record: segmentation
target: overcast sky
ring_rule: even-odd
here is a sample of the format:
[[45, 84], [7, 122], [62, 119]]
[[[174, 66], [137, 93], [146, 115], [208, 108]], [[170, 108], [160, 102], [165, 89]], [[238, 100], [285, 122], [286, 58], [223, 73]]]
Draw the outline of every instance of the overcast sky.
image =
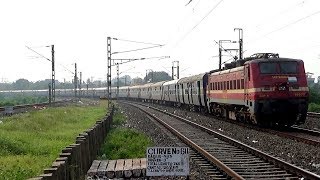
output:
[[[233, 28], [242, 28], [244, 33], [244, 44], [245, 56], [260, 52], [272, 52], [279, 53], [281, 57], [304, 59], [306, 71], [315, 73], [314, 77], [320, 76], [320, 0], [192, 0], [187, 6], [188, 0], [93, 0], [89, 1], [77, 0], [73, 1], [69, 0], [11, 0], [9, 1], [0, 1], [0, 57], [1, 61], [0, 70], [0, 81], [14, 81], [20, 78], [25, 78], [34, 81], [51, 78], [51, 63], [25, 47], [28, 46], [51, 60], [51, 49], [45, 46], [55, 44], [56, 78], [60, 81], [71, 81], [73, 75], [68, 70], [74, 71], [74, 63], [78, 63], [78, 71], [83, 73], [83, 79], [106, 80], [107, 68], [107, 37], [166, 45], [161, 48], [156, 48], [140, 51], [115, 54], [111, 57], [115, 59], [126, 58], [143, 58], [162, 56], [170, 56], [170, 59], [137, 61], [120, 66], [121, 75], [139, 76], [144, 77], [147, 68], [156, 71], [165, 71], [171, 74], [172, 61], [180, 61], [180, 77], [201, 73], [218, 68], [218, 47], [215, 42], [219, 40], [238, 40], [238, 34]], [[112, 52], [118, 52], [148, 47], [151, 45], [118, 40], [112, 40]], [[234, 48], [238, 45], [225, 44], [225, 48]], [[116, 75], [115, 67], [112, 67], [112, 77]], [[223, 61], [230, 59], [226, 52]]]

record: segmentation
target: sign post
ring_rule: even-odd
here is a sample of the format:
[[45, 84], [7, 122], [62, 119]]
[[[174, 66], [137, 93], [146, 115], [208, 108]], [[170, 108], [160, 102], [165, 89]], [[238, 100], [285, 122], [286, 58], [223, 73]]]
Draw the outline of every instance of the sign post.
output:
[[188, 176], [189, 174], [189, 148], [187, 147], [149, 147], [146, 152], [147, 156], [147, 162], [146, 175], [149, 176]]

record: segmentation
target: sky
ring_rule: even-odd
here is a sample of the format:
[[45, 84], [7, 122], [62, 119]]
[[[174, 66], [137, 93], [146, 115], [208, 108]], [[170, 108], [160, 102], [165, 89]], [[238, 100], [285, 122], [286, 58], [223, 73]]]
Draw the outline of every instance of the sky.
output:
[[[320, 0], [193, 0], [188, 4], [189, 0], [93, 0], [89, 1], [79, 0], [27, 0], [12, 0], [8, 1], [0, 1], [0, 82], [12, 82], [21, 78], [36, 81], [51, 78], [51, 62], [45, 58], [51, 59], [51, 45], [55, 45], [56, 79], [60, 81], [71, 81], [74, 75], [74, 64], [77, 63], [78, 71], [83, 73], [83, 80], [89, 79], [105, 81], [107, 76], [107, 37], [118, 38], [111, 40], [112, 59], [125, 59], [148, 58], [142, 61], [136, 61], [124, 64], [119, 66], [120, 76], [127, 75], [144, 78], [146, 71], [165, 71], [171, 75], [172, 61], [179, 61], [180, 69], [180, 78], [209, 71], [218, 68], [218, 46], [215, 42], [221, 40], [228, 40], [237, 41], [239, 37], [234, 28], [243, 28], [244, 53], [245, 57], [261, 52], [279, 53], [281, 57], [300, 59], [304, 60], [306, 72], [314, 73], [314, 77], [320, 76]], [[222, 61], [227, 61], [233, 56], [238, 55], [236, 51], [228, 53], [224, 52]], [[224, 48], [237, 48], [239, 44], [233, 43], [223, 43]], [[160, 44], [165, 46], [137, 51], [129, 51], [154, 46], [150, 44]], [[112, 78], [116, 77], [116, 67], [112, 65]], [[26, 47], [29, 47], [46, 58], [41, 57]], [[162, 56], [171, 56], [165, 59], [151, 58]]]

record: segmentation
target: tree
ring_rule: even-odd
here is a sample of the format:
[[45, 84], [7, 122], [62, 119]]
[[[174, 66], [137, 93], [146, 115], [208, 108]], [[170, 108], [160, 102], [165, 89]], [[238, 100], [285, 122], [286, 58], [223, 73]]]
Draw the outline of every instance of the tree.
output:
[[138, 85], [143, 84], [143, 79], [139, 77], [135, 77], [137, 78], [133, 78], [132, 81], [132, 85]]
[[160, 72], [154, 71], [151, 72], [150, 71], [144, 79], [145, 82], [154, 82], [152, 83], [157, 82], [171, 80], [171, 76], [167, 73], [163, 71], [158, 71]]
[[26, 79], [20, 78], [22, 79], [18, 79], [17, 81], [13, 83], [13, 88], [16, 90], [28, 90], [30, 87], [30, 82]]

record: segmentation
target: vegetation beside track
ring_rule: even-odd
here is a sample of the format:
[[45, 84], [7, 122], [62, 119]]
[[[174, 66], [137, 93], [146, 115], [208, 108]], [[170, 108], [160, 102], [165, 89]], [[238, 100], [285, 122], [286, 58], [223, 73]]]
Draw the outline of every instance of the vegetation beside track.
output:
[[313, 86], [309, 87], [310, 94], [309, 103], [308, 111], [311, 112], [320, 112], [320, 84], [316, 84]]
[[105, 142], [101, 149], [99, 159], [109, 159], [107, 160], [116, 159], [141, 158], [145, 157], [146, 148], [153, 145], [152, 140], [142, 133], [134, 129], [124, 127], [127, 117], [118, 109], [117, 109], [113, 118], [113, 127], [107, 135]]
[[0, 95], [0, 107], [7, 106], [12, 106], [26, 104], [30, 104], [41, 103], [48, 102], [48, 98], [46, 97], [39, 97], [25, 96], [21, 95], [6, 97]]
[[87, 105], [90, 103], [84, 103], [80, 105], [74, 105], [66, 107], [49, 108], [44, 110], [25, 113], [3, 118], [0, 127], [0, 179], [26, 179], [43, 173], [43, 169], [51, 166], [52, 162], [56, 159], [63, 148], [74, 142], [77, 135], [87, 129], [93, 126], [95, 122], [105, 116], [106, 112], [106, 101], [101, 101], [100, 104], [94, 105]]

